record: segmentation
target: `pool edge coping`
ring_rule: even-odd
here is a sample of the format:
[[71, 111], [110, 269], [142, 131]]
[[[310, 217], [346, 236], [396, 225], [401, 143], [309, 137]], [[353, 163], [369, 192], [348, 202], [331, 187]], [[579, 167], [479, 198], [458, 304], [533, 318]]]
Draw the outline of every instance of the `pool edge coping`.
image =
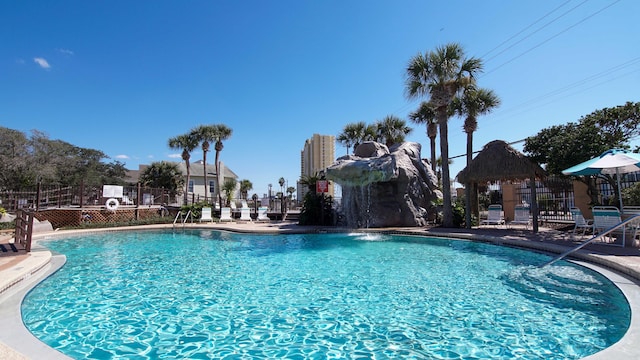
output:
[[[71, 358], [48, 346], [33, 335], [22, 323], [21, 306], [23, 299], [32, 288], [62, 267], [67, 259], [62, 255], [55, 255], [38, 245], [38, 241], [65, 237], [117, 231], [164, 230], [176, 228], [171, 225], [164, 224], [111, 228], [54, 231], [34, 235], [34, 252], [49, 253], [49, 260], [37, 268], [23, 270], [30, 274], [22, 277], [0, 292], [0, 318], [4, 324], [20, 327], [18, 335], [7, 334], [0, 330], [0, 356], [6, 354], [16, 359], [22, 359], [36, 351], [35, 358], [67, 359]], [[584, 360], [627, 359], [640, 359], [640, 347], [634, 346], [640, 338], [640, 271], [618, 261], [616, 256], [600, 254], [581, 250], [571, 255], [569, 260], [578, 263], [602, 274], [615, 284], [623, 293], [629, 303], [631, 310], [631, 320], [629, 328], [623, 337], [613, 345], [597, 353], [587, 356]], [[482, 242], [548, 253], [559, 254], [567, 250], [567, 246], [543, 242], [488, 235], [454, 232], [431, 232], [423, 228], [409, 229], [356, 229], [314, 227], [291, 229], [270, 228], [259, 231], [244, 226], [239, 229], [231, 226], [207, 226], [203, 224], [192, 224], [179, 229], [198, 229], [227, 231], [240, 233], [285, 234], [366, 232], [415, 236], [439, 237]], [[12, 309], [5, 309], [6, 303], [11, 304]], [[4, 321], [8, 315], [9, 321]]]

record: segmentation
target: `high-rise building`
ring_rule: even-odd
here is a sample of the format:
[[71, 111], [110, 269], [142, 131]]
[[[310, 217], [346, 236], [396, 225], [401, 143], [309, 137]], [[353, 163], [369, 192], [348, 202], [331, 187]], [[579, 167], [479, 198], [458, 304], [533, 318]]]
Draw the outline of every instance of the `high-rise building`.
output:
[[[306, 140], [302, 151], [301, 152], [301, 176], [302, 178], [306, 177], [317, 176], [328, 167], [334, 163], [335, 159], [335, 136], [331, 135], [324, 135], [314, 134], [311, 138]], [[302, 199], [307, 191], [308, 187], [298, 185], [298, 199]], [[330, 181], [328, 191], [329, 195], [334, 196], [334, 185]]]

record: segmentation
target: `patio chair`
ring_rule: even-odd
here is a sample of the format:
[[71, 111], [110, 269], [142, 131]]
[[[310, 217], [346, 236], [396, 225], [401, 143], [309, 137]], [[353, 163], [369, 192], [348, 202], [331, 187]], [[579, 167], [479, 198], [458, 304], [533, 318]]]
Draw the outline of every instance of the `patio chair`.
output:
[[264, 221], [269, 222], [270, 220], [270, 218], [268, 216], [268, 208], [266, 207], [259, 207], [258, 210], [257, 221], [261, 222]]
[[582, 235], [584, 236], [587, 230], [593, 229], [593, 219], [585, 219], [580, 209], [576, 207], [572, 207], [570, 210], [571, 215], [575, 223], [572, 233], [575, 235], [578, 229], [582, 229]]
[[201, 216], [199, 220], [199, 222], [208, 221], [213, 222], [212, 213], [212, 208], [210, 207], [203, 207], [201, 210]]
[[[593, 218], [593, 234], [596, 235], [602, 233], [610, 228], [619, 224], [622, 222], [620, 212], [618, 208], [611, 206], [597, 206], [592, 208]], [[607, 237], [608, 239], [603, 238], [603, 241], [615, 241], [613, 234], [623, 235], [623, 229], [616, 230]]]
[[240, 209], [240, 221], [248, 221], [248, 222], [252, 221], [250, 214], [250, 208], [246, 207], [244, 207]]
[[525, 228], [528, 229], [531, 222], [530, 215], [529, 206], [522, 205], [518, 205], [515, 207], [514, 220], [509, 222], [509, 225], [525, 225]]
[[232, 216], [231, 209], [230, 207], [222, 207], [221, 210], [220, 220], [221, 222], [226, 221], [232, 222], [233, 220]]
[[484, 220], [482, 220], [481, 225], [498, 225], [505, 224], [502, 207], [501, 205], [497, 205], [493, 204], [495, 205], [490, 205], [488, 208], [488, 218]]

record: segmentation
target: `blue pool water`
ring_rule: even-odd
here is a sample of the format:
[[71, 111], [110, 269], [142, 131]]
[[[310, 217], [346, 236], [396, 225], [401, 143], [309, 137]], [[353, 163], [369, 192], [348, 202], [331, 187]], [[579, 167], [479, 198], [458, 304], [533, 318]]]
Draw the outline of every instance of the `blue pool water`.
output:
[[455, 240], [400, 236], [331, 234], [315, 235], [253, 235], [197, 230], [184, 232], [113, 232], [48, 241], [45, 246], [68, 257], [66, 265], [27, 295], [22, 306], [23, 322], [34, 335], [52, 347], [76, 359], [251, 359], [258, 358], [319, 359], [341, 358], [356, 359], [412, 358], [417, 359], [576, 359], [600, 351], [622, 338], [630, 323], [630, 309], [619, 289], [598, 273], [564, 261], [542, 269], [537, 267], [550, 259], [545, 255], [487, 244]]

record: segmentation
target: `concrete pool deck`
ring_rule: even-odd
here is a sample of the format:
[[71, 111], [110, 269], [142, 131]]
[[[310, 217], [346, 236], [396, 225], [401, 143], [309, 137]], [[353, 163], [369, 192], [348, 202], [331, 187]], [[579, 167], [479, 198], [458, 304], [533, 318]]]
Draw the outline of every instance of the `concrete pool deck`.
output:
[[[64, 264], [64, 256], [53, 254], [37, 243], [42, 240], [107, 231], [166, 229], [173, 229], [172, 224], [79, 230], [64, 230], [34, 234], [33, 252], [15, 256], [0, 256], [0, 321], [3, 325], [0, 329], [0, 359], [69, 359], [66, 356], [50, 348], [34, 337], [23, 325], [20, 313], [20, 306], [22, 299], [30, 289]], [[630, 303], [632, 311], [631, 326], [622, 340], [607, 349], [585, 359], [640, 359], [640, 307], [640, 249], [600, 244], [592, 244], [571, 255], [570, 259], [582, 265], [590, 267], [604, 274], [622, 290]], [[535, 234], [523, 228], [490, 227], [484, 226], [480, 228], [468, 229], [417, 228], [392, 228], [361, 230], [379, 233], [394, 233], [410, 235], [447, 237], [485, 242], [499, 245], [516, 247], [548, 253], [558, 254], [563, 253], [589, 237], [573, 237], [565, 232], [544, 228]], [[184, 224], [175, 228], [227, 230], [239, 232], [275, 234], [280, 233], [305, 233], [348, 232], [345, 228], [300, 226], [291, 222], [237, 222], [231, 223]]]

